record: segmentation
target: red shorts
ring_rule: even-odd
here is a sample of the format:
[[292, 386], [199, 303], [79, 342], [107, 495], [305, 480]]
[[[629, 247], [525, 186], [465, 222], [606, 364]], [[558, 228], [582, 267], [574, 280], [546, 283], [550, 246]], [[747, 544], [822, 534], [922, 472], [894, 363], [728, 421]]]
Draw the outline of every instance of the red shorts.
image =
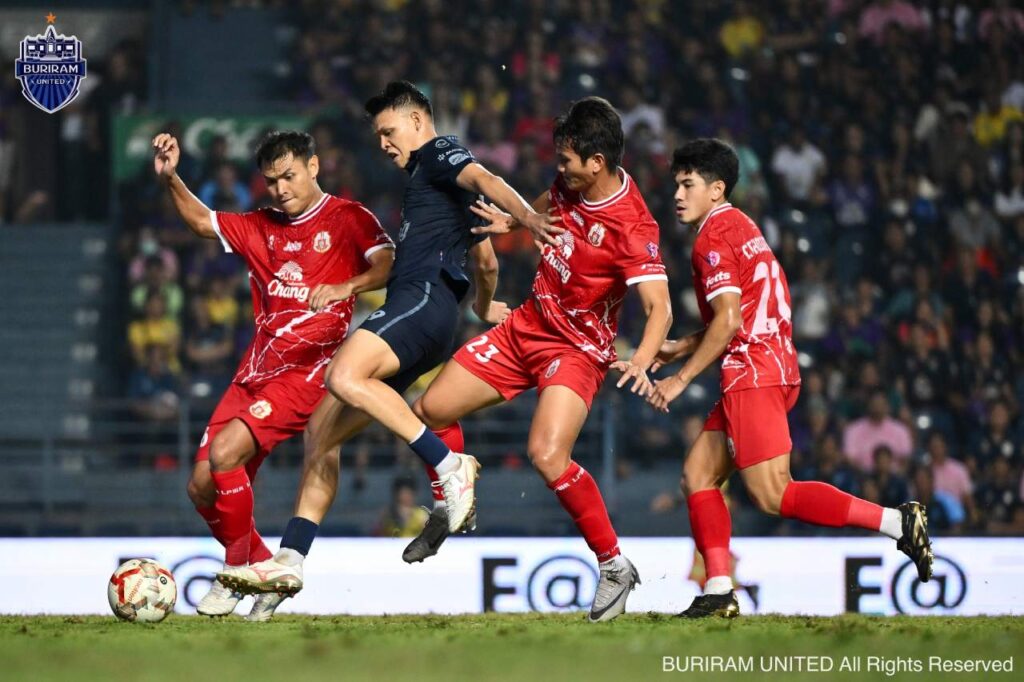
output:
[[505, 400], [510, 400], [522, 392], [536, 386], [541, 392], [548, 386], [559, 385], [568, 387], [583, 399], [589, 409], [604, 380], [607, 368], [560, 336], [554, 334], [543, 327], [541, 323], [521, 305], [503, 323], [468, 342], [455, 353], [453, 359], [470, 372], [497, 390]]
[[255, 386], [232, 383], [225, 392], [210, 418], [194, 460], [199, 461], [208, 459], [210, 442], [227, 423], [236, 418], [240, 419], [247, 425], [257, 444], [257, 454], [245, 466], [250, 478], [254, 479], [256, 472], [264, 459], [275, 446], [294, 435], [302, 432], [313, 412], [326, 392], [319, 374], [307, 382], [308, 371], [293, 371], [281, 375]]
[[713, 407], [703, 427], [704, 431], [724, 431], [727, 437], [730, 453], [733, 457], [736, 468], [743, 469], [790, 452], [792, 448], [787, 414], [797, 402], [800, 385], [757, 388], [726, 393]]

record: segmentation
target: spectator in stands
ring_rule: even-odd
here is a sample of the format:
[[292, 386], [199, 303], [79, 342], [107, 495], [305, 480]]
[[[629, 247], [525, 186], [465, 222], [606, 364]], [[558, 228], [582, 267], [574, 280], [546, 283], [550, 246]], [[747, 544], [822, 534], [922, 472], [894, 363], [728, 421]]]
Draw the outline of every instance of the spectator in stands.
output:
[[244, 212], [249, 210], [252, 205], [251, 197], [248, 187], [240, 180], [237, 168], [232, 163], [222, 163], [216, 170], [214, 176], [200, 187], [197, 197], [212, 210], [232, 212]]
[[216, 396], [225, 389], [230, 382], [234, 365], [234, 325], [223, 322], [214, 322], [211, 318], [209, 301], [197, 297], [191, 307], [192, 317], [185, 345], [185, 354], [188, 364], [191, 388], [190, 392], [198, 397]]
[[785, 141], [774, 152], [771, 164], [772, 171], [778, 175], [787, 197], [798, 205], [807, 202], [821, 203], [819, 184], [827, 169], [825, 157], [821, 150], [809, 141], [802, 126], [795, 125]]
[[910, 499], [908, 482], [901, 472], [901, 468], [895, 464], [892, 450], [887, 445], [880, 445], [875, 448], [873, 456], [874, 462], [873, 473], [869, 478], [874, 484], [878, 492], [878, 504], [895, 507]]
[[867, 414], [847, 425], [843, 434], [843, 451], [847, 458], [858, 470], [868, 473], [873, 472], [876, 461], [875, 452], [881, 446], [886, 447], [893, 456], [898, 469], [904, 470], [913, 450], [913, 439], [909, 428], [903, 423], [891, 416], [889, 402], [884, 390], [877, 390], [871, 395], [867, 408]]
[[413, 537], [418, 535], [427, 521], [429, 514], [426, 508], [416, 505], [416, 485], [412, 479], [401, 477], [394, 479], [392, 485], [392, 498], [388, 507], [383, 511], [374, 531], [374, 535], [385, 537]]
[[178, 379], [169, 367], [169, 346], [154, 343], [146, 346], [143, 351], [144, 362], [132, 372], [128, 390], [128, 397], [132, 399], [132, 410], [141, 419], [154, 422], [167, 422], [177, 418], [179, 405], [178, 392]]
[[973, 491], [973, 486], [967, 466], [960, 461], [949, 456], [948, 444], [944, 435], [938, 431], [933, 431], [929, 436], [927, 442], [927, 455], [930, 461], [930, 467], [936, 493], [944, 493], [961, 505], [967, 518], [974, 518]]
[[128, 331], [128, 339], [133, 358], [138, 367], [147, 366], [148, 354], [152, 355], [151, 347], [158, 346], [164, 349], [166, 360], [172, 372], [177, 374], [180, 369], [178, 352], [180, 347], [180, 325], [168, 316], [166, 302], [162, 293], [158, 291], [150, 291], [147, 295], [143, 310], [143, 316], [130, 324]]
[[150, 292], [158, 292], [162, 295], [166, 305], [167, 316], [176, 320], [180, 318], [184, 303], [184, 294], [177, 282], [171, 280], [164, 260], [158, 255], [153, 255], [146, 258], [144, 273], [141, 281], [132, 288], [130, 295], [132, 311], [136, 314], [142, 314]]
[[974, 498], [978, 509], [982, 511], [980, 528], [985, 534], [996, 535], [1024, 535], [1024, 505], [1021, 500], [1020, 487], [1008, 460], [1001, 458], [993, 461], [982, 483], [975, 492]]
[[936, 492], [931, 468], [926, 466], [916, 467], [913, 475], [912, 498], [926, 506], [930, 532], [937, 531], [943, 532], [958, 533], [964, 520], [963, 509], [959, 502], [947, 495]]

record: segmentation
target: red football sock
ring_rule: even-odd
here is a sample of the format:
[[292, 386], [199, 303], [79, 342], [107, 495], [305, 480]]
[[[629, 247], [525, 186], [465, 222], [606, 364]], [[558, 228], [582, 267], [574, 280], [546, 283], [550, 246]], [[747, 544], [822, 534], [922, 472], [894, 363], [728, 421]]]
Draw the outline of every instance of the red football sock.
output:
[[575, 462], [571, 462], [569, 468], [556, 480], [548, 485], [555, 493], [564, 509], [568, 512], [590, 548], [596, 554], [598, 561], [602, 562], [617, 556], [619, 552], [617, 536], [611, 524], [606, 507], [596, 482], [590, 474]]
[[226, 549], [226, 564], [231, 565], [244, 565], [248, 561], [250, 553], [250, 538], [254, 530], [253, 512], [254, 506], [254, 499], [249, 477], [243, 466], [224, 472], [210, 471], [217, 490], [215, 509], [219, 519], [219, 532]]
[[[253, 521], [253, 525], [250, 534], [249, 564], [268, 559], [273, 555], [267, 547], [259, 534], [256, 530]], [[206, 522], [214, 538], [225, 547], [227, 543], [220, 531], [222, 527], [219, 516], [215, 507], [196, 507], [196, 511], [201, 515]]]
[[784, 492], [780, 507], [781, 516], [823, 526], [834, 527], [854, 526], [876, 531], [880, 529], [882, 518], [882, 507], [878, 505], [853, 496], [828, 484], [812, 481], [804, 482], [790, 481]]
[[[465, 448], [463, 431], [459, 422], [455, 423], [447, 427], [441, 429], [433, 430], [433, 433], [451, 450], [456, 453], [463, 453]], [[430, 486], [434, 501], [444, 501], [444, 497], [443, 492], [439, 486]], [[431, 482], [435, 482], [439, 479], [435, 469], [428, 464], [424, 463], [424, 467]]]
[[731, 556], [729, 547], [731, 535], [731, 517], [720, 489], [715, 488], [696, 492], [687, 497], [687, 502], [692, 535], [697, 549], [702, 555], [705, 565], [706, 577], [731, 576]]

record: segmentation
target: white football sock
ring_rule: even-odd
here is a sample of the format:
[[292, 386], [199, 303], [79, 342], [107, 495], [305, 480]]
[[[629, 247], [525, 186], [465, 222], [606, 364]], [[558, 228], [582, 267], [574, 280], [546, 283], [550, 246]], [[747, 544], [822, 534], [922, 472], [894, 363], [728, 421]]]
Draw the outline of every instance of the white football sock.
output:
[[705, 585], [704, 594], [710, 594], [721, 595], [726, 594], [733, 590], [733, 584], [731, 576], [715, 576], [708, 579]]
[[611, 565], [615, 566], [619, 568], [626, 568], [628, 564], [625, 558], [622, 554], [617, 554], [617, 555], [605, 561], [599, 563], [599, 567], [606, 567]]
[[433, 467], [439, 476], [444, 476], [457, 470], [460, 462], [457, 454], [449, 450], [448, 454], [444, 458], [441, 462]]
[[902, 515], [899, 510], [891, 508], [883, 508], [882, 520], [879, 531], [893, 539], [899, 540], [902, 536]]
[[444, 498], [440, 499], [434, 499], [433, 504], [433, 509], [446, 508], [446, 504]]
[[275, 562], [289, 566], [301, 566], [305, 557], [295, 549], [283, 547], [278, 550], [274, 557]]

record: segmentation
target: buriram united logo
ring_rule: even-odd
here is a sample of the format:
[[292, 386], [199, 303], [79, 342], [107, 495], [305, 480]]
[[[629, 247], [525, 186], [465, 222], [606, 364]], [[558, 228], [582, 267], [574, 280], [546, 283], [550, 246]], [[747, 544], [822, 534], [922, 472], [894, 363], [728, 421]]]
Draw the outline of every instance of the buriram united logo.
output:
[[20, 44], [20, 56], [15, 63], [15, 76], [21, 82], [23, 95], [32, 104], [44, 112], [52, 114], [69, 105], [79, 95], [81, 82], [86, 76], [86, 60], [82, 58], [82, 45], [76, 36], [67, 36], [57, 33], [54, 26], [57, 17], [51, 13], [45, 17], [49, 25], [44, 34], [25, 37]]
[[288, 261], [278, 271], [275, 275], [275, 279], [270, 282], [268, 289], [269, 294], [278, 297], [295, 299], [301, 302], [306, 302], [310, 292], [309, 287], [303, 284], [304, 273], [301, 267], [293, 261]]

